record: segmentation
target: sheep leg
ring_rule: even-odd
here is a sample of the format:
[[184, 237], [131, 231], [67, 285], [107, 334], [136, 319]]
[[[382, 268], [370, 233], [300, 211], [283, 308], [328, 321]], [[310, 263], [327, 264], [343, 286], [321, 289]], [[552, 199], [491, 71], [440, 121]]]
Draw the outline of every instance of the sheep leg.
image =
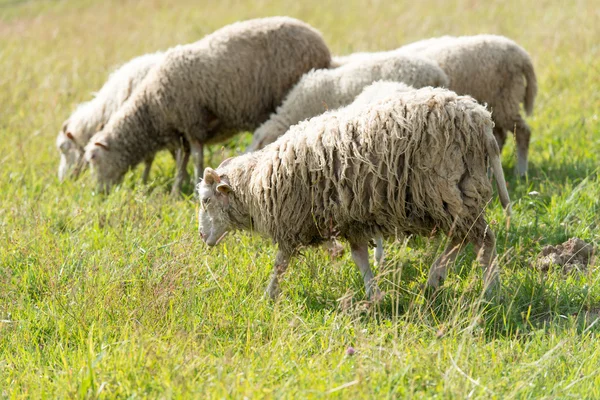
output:
[[203, 144], [195, 139], [190, 141], [191, 152], [194, 163], [194, 188], [198, 184], [203, 173]]
[[383, 261], [384, 254], [383, 245], [383, 237], [379, 236], [375, 238], [376, 247], [374, 251], [374, 264], [376, 267], [380, 267], [382, 265]]
[[279, 250], [276, 256], [273, 270], [270, 282], [267, 288], [266, 293], [273, 301], [281, 294], [280, 283], [281, 279], [287, 268], [289, 264], [290, 255], [280, 250]]
[[447, 276], [448, 266], [454, 262], [457, 256], [464, 246], [464, 239], [457, 237], [451, 237], [446, 246], [443, 253], [435, 260], [430, 269], [427, 283], [429, 287], [438, 288], [446, 277]]
[[331, 239], [326, 242], [325, 242], [324, 246], [327, 251], [332, 259], [340, 258], [344, 253], [344, 248], [342, 244], [337, 240], [335, 238], [331, 238]]
[[190, 182], [190, 176], [187, 170], [187, 165], [189, 161], [190, 155], [190, 150], [182, 147], [177, 149], [174, 159], [179, 163], [181, 163], [182, 169], [180, 170], [181, 176], [181, 182]]
[[148, 181], [151, 168], [152, 165], [154, 160], [154, 155], [149, 155], [144, 161], [145, 166], [143, 171], [142, 180], [143, 184], [146, 184]]
[[503, 149], [503, 148], [505, 144], [507, 133], [506, 135], [506, 130], [500, 127], [496, 126], [493, 129], [493, 133], [501, 153]]
[[483, 238], [479, 237], [471, 240], [475, 247], [478, 255], [478, 261], [481, 265], [483, 272], [484, 288], [486, 296], [489, 296], [499, 285], [499, 269], [497, 263], [495, 244], [495, 235], [484, 220]]
[[374, 276], [369, 265], [369, 260], [368, 243], [355, 243], [351, 242], [350, 244], [352, 257], [355, 263], [358, 267], [362, 275], [364, 282], [366, 292], [369, 299], [376, 302], [382, 299], [383, 296], [374, 279]]
[[189, 180], [189, 176], [186, 169], [190, 156], [190, 152], [181, 148], [177, 148], [175, 157], [177, 166], [175, 180], [171, 192], [171, 196], [177, 196], [181, 192], [181, 188], [183, 184], [186, 180]]
[[528, 153], [529, 145], [530, 141], [531, 131], [527, 123], [520, 118], [515, 121], [514, 127], [515, 139], [517, 150], [517, 174], [520, 176], [525, 176], [527, 172], [528, 166]]

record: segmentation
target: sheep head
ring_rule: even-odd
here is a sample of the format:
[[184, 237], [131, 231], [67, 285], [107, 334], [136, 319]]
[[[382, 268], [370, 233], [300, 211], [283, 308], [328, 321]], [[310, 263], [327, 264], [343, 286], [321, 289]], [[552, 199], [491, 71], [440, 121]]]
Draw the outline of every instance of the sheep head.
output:
[[84, 159], [90, 166], [98, 182], [98, 190], [104, 192], [110, 191], [111, 187], [121, 182], [127, 169], [122, 167], [122, 161], [120, 153], [115, 149], [111, 149], [106, 139], [94, 136], [85, 148], [85, 152]]
[[200, 203], [199, 220], [199, 232], [204, 242], [210, 246], [214, 246], [218, 244], [233, 227], [228, 212], [232, 190], [228, 182], [223, 178], [213, 168], [205, 168], [203, 179], [198, 186], [198, 191]]
[[71, 128], [68, 120], [63, 123], [63, 126], [56, 139], [56, 146], [60, 153], [60, 160], [58, 172], [59, 181], [63, 181], [68, 177], [77, 178], [79, 175], [83, 166], [83, 147], [77, 143], [76, 139], [71, 131], [72, 127]]

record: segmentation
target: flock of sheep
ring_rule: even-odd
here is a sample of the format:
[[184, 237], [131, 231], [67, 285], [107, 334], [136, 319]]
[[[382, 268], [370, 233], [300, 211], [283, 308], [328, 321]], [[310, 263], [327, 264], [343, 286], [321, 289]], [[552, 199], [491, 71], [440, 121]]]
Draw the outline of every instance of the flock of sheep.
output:
[[[273, 299], [280, 293], [279, 282], [291, 258], [302, 248], [343, 238], [349, 242], [353, 259], [362, 273], [368, 298], [378, 300], [381, 296], [369, 264], [368, 244], [376, 240], [375, 261], [382, 262], [384, 237], [442, 231], [448, 236], [448, 246], [430, 268], [428, 285], [438, 287], [458, 253], [468, 242], [473, 243], [484, 271], [484, 286], [488, 293], [499, 285], [494, 234], [485, 220], [485, 209], [493, 194], [488, 169], [494, 177], [502, 206], [510, 214], [510, 201], [499, 156], [508, 132], [514, 132], [517, 151], [517, 175], [526, 174], [530, 130], [520, 114], [520, 104], [531, 114], [537, 90], [536, 78], [530, 57], [524, 49], [506, 37], [487, 35], [436, 38], [416, 42], [392, 51], [332, 57], [320, 33], [306, 23], [285, 16], [242, 21], [225, 27], [194, 43], [135, 58], [114, 72], [92, 101], [80, 105], [64, 123], [56, 142], [61, 155], [58, 178], [77, 177], [89, 164], [101, 190], [108, 191], [132, 168], [144, 161], [143, 181], [147, 181], [155, 153], [170, 149], [177, 166], [172, 192], [177, 194], [189, 176], [186, 169], [191, 155], [200, 205], [199, 232], [206, 245], [215, 246], [231, 230], [250, 230], [270, 238], [279, 246], [268, 293]], [[227, 139], [240, 131], [254, 131], [253, 141], [245, 154], [223, 161], [217, 169], [203, 168], [203, 145]]]

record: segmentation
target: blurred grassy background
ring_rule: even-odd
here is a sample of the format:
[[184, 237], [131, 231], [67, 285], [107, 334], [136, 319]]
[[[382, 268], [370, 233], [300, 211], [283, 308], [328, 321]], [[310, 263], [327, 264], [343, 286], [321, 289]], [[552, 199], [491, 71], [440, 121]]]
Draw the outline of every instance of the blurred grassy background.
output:
[[[531, 267], [531, 260], [544, 244], [560, 242], [572, 236], [599, 243], [600, 199], [597, 171], [600, 160], [600, 7], [597, 1], [440, 0], [414, 1], [185, 1], [0, 1], [0, 365], [0, 397], [325, 397], [379, 397], [434, 396], [450, 398], [600, 397], [600, 349], [597, 344], [600, 298], [597, 263], [585, 272], [565, 276], [559, 270], [542, 275]], [[59, 158], [53, 142], [61, 124], [79, 102], [89, 100], [114, 67], [138, 55], [196, 40], [230, 22], [269, 15], [287, 15], [303, 19], [322, 32], [333, 53], [393, 49], [405, 43], [433, 36], [493, 33], [509, 36], [530, 52], [538, 75], [539, 91], [532, 119], [531, 173], [526, 181], [513, 178], [515, 159], [511, 140], [503, 158], [515, 212], [508, 230], [497, 200], [490, 209], [504, 269], [502, 295], [491, 303], [480, 302], [480, 280], [471, 249], [460, 257], [444, 288], [435, 299], [426, 298], [421, 288], [429, 266], [444, 245], [443, 239], [401, 238], [386, 245], [386, 265], [377, 272], [388, 295], [380, 307], [366, 308], [361, 279], [349, 256], [332, 261], [319, 249], [306, 250], [287, 275], [282, 298], [276, 305], [262, 299], [275, 249], [268, 241], [245, 234], [230, 235], [219, 249], [206, 250], [196, 233], [195, 204], [191, 196], [175, 201], [167, 196], [174, 169], [170, 156], [158, 157], [150, 185], [141, 186], [139, 170], [129, 174], [123, 186], [107, 197], [95, 196], [90, 176], [60, 185], [55, 177]], [[223, 157], [241, 152], [250, 139], [248, 133], [210, 149], [206, 165], [217, 165]], [[348, 345], [358, 350], [354, 357], [344, 355]]]

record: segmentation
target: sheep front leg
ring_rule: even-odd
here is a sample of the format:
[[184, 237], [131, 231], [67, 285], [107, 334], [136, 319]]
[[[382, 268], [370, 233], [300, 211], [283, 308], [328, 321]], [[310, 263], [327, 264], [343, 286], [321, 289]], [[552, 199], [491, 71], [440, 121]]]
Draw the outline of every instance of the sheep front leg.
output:
[[273, 301], [279, 296], [281, 292], [280, 285], [280, 281], [283, 275], [286, 271], [289, 264], [290, 259], [290, 255], [280, 250], [279, 250], [276, 256], [273, 270], [270, 282], [267, 288], [266, 293]]
[[362, 275], [364, 282], [366, 292], [369, 299], [376, 302], [382, 299], [383, 296], [374, 279], [374, 276], [369, 265], [369, 260], [368, 243], [355, 243], [351, 242], [350, 244], [352, 257], [355, 263], [358, 267]]
[[203, 173], [203, 144], [196, 140], [190, 140], [191, 153], [194, 163], [194, 187], [196, 187], [199, 182], [201, 177]]
[[442, 255], [435, 260], [430, 269], [427, 283], [429, 287], [438, 288], [447, 275], [448, 266], [454, 261], [464, 245], [464, 239], [456, 237], [451, 237]]
[[154, 159], [154, 155], [152, 155], [147, 157], [144, 161], [145, 166], [143, 171], [142, 180], [143, 184], [147, 184], [149, 177], [150, 172]]
[[[181, 188], [184, 182], [189, 179], [189, 176], [186, 168], [189, 161], [190, 155], [189, 151], [182, 148], [177, 149], [175, 158], [177, 167], [176, 168], [176, 174], [174, 183], [171, 191], [171, 195], [176, 196], [181, 192]], [[194, 191], [196, 190], [194, 187]]]
[[502, 150], [505, 144], [507, 134], [505, 130], [502, 128], [497, 126], [493, 128], [493, 133], [498, 145], [500, 152], [502, 152]]

